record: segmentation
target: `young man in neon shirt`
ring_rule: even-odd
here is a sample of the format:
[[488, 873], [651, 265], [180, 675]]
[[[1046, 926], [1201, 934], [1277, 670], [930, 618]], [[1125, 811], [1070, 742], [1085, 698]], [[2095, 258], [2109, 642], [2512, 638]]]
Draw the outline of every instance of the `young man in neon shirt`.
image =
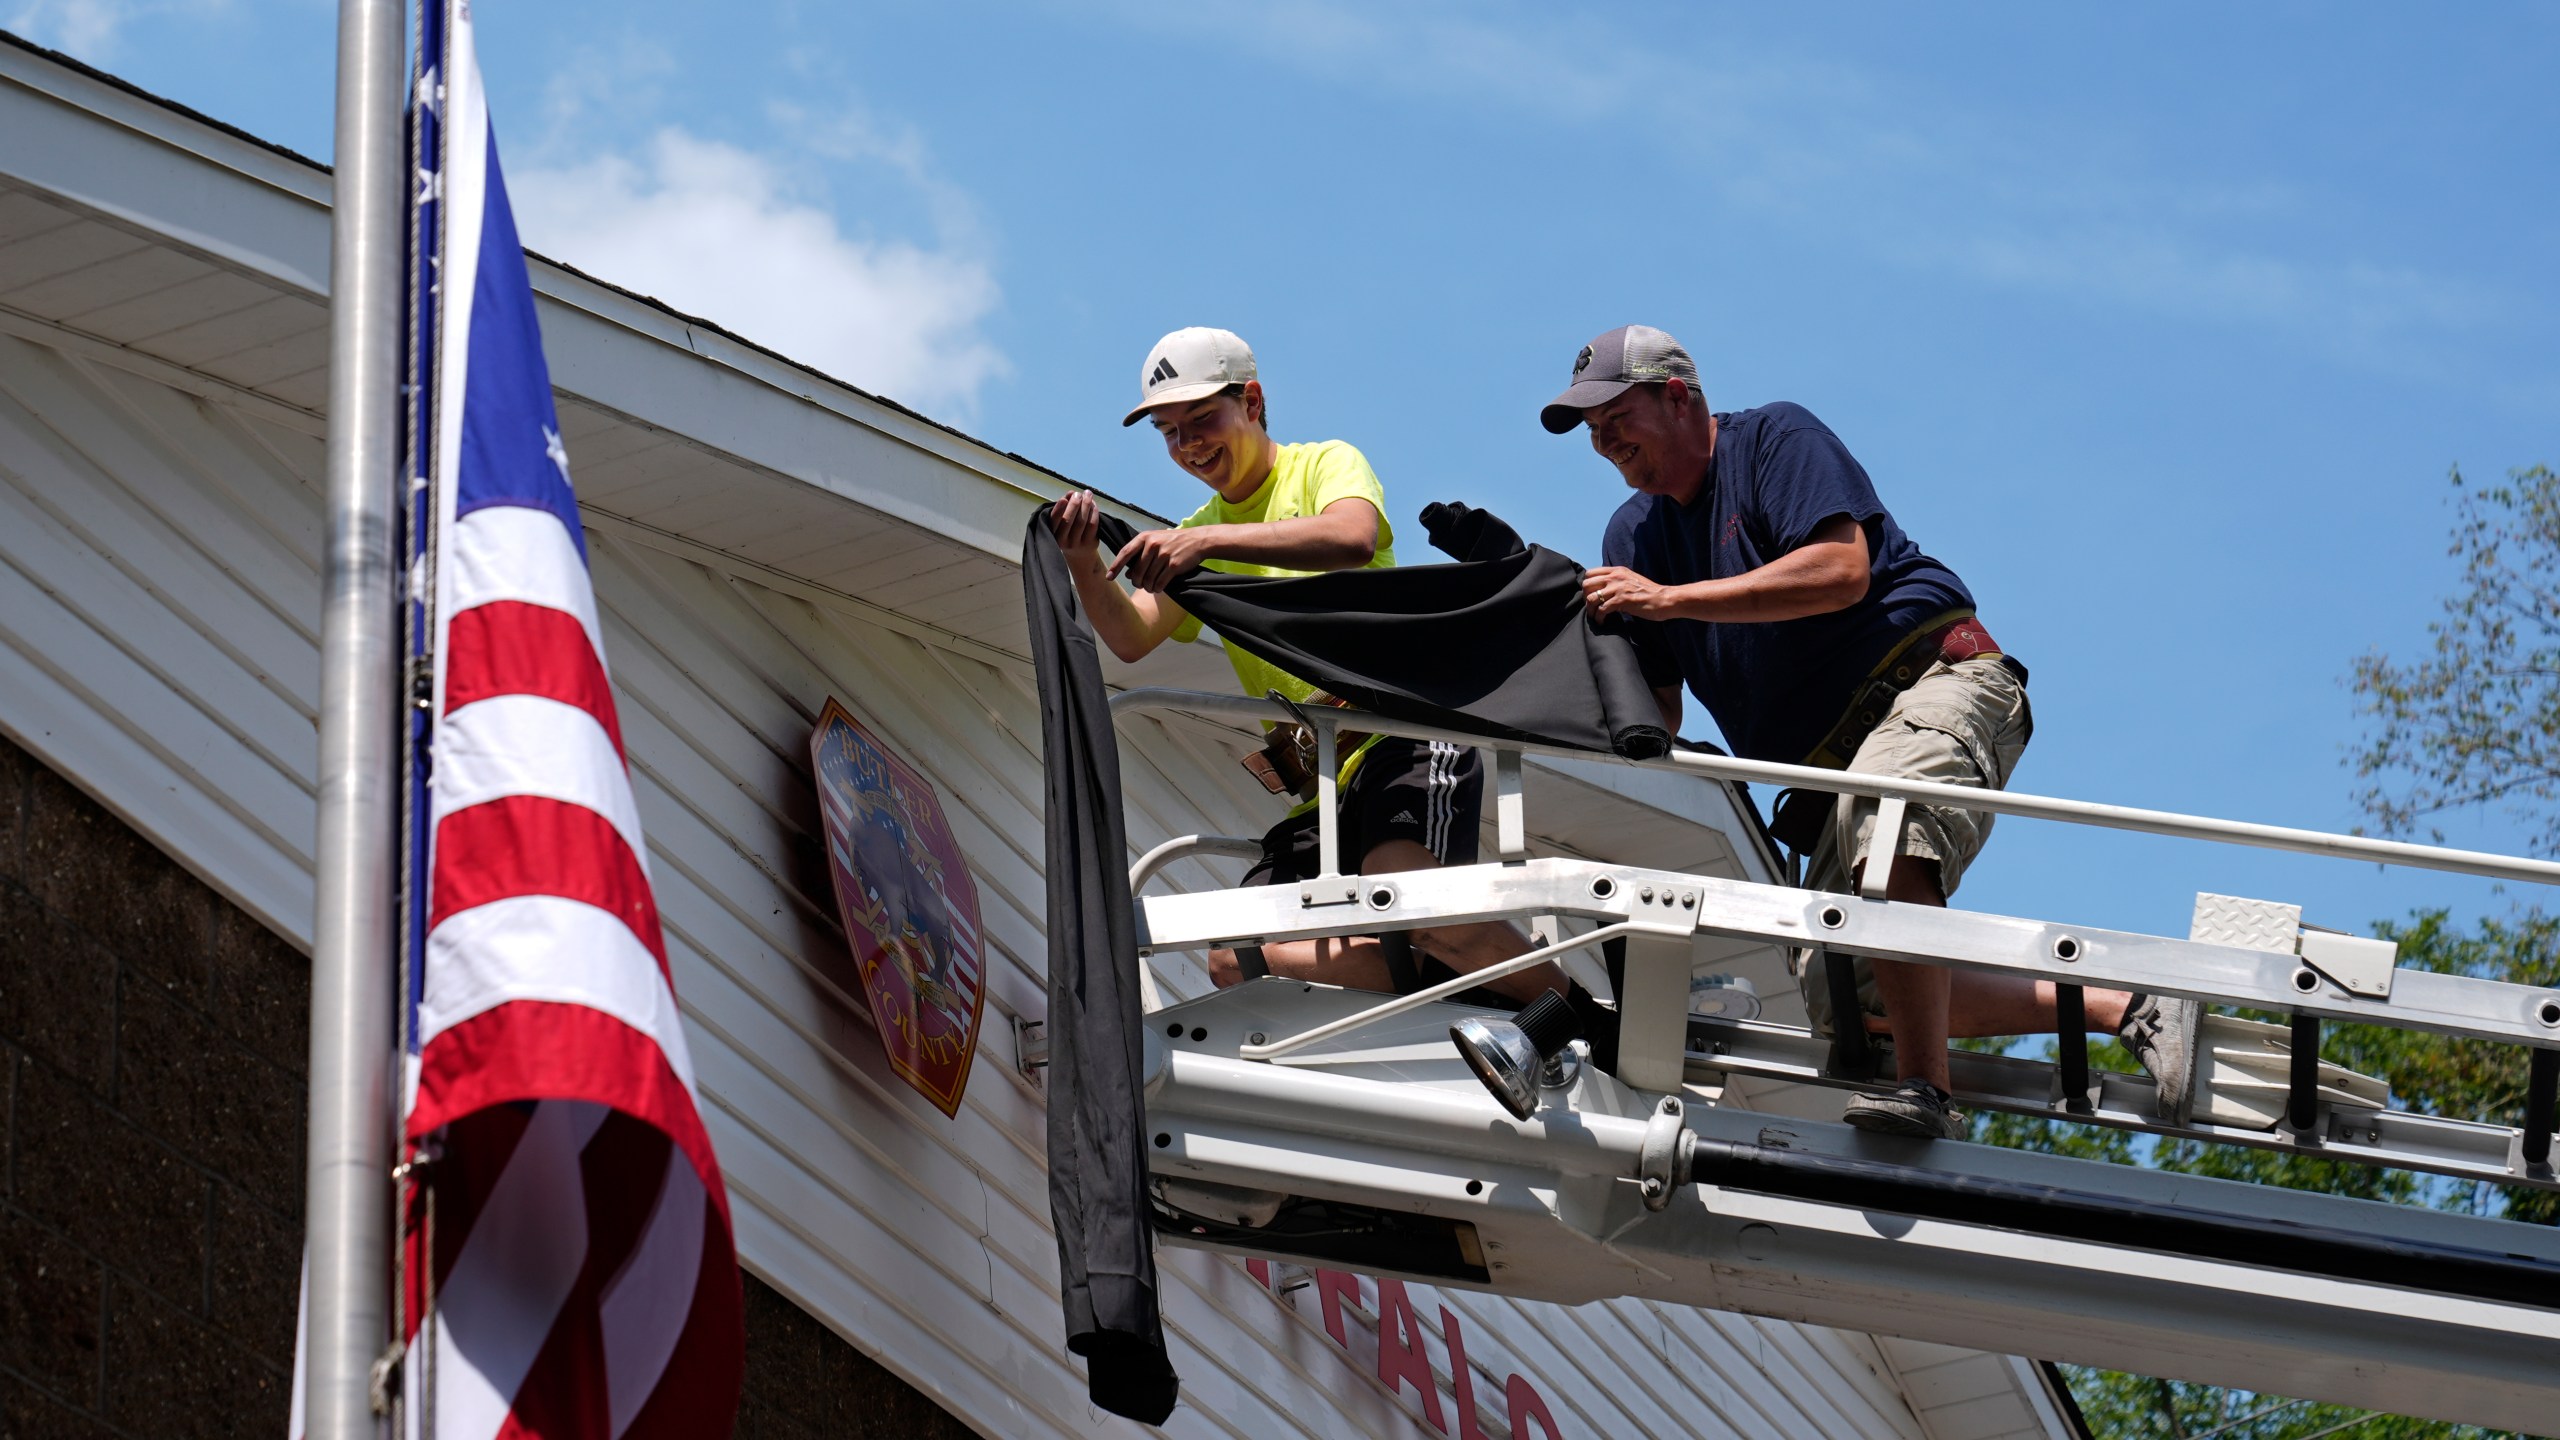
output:
[[[1202, 628], [1164, 588], [1198, 566], [1239, 574], [1290, 576], [1395, 564], [1382, 487], [1359, 449], [1339, 440], [1282, 445], [1269, 434], [1265, 399], [1251, 348], [1229, 331], [1195, 327], [1165, 335], [1145, 358], [1139, 401], [1121, 423], [1152, 422], [1174, 464], [1214, 493], [1175, 528], [1142, 532], [1107, 564], [1097, 547], [1097, 508], [1089, 491], [1059, 500], [1050, 520], [1094, 632], [1122, 661], [1136, 662], [1168, 639], [1195, 641]], [[1482, 765], [1475, 748], [1372, 735], [1347, 746], [1337, 762], [1340, 852], [1347, 867], [1368, 875], [1474, 862], [1481, 811]], [[1221, 987], [1265, 973], [1373, 990], [1409, 991], [1522, 954], [1529, 943], [1505, 923], [1480, 923], [1411, 932], [1417, 958], [1375, 936], [1301, 941], [1210, 952], [1210, 975]], [[1263, 856], [1245, 878], [1248, 885], [1289, 883], [1317, 873], [1316, 802], [1304, 799], [1263, 837]], [[1314, 686], [1230, 645], [1226, 649], [1244, 694], [1259, 699], [1274, 691], [1299, 705], [1327, 703]], [[1567, 986], [1560, 972], [1545, 964], [1484, 987], [1515, 1003]]]

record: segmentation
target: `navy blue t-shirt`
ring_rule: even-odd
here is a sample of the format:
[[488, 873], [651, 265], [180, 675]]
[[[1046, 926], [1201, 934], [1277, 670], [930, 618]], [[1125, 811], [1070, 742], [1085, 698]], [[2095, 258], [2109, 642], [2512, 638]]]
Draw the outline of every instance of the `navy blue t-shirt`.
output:
[[1926, 621], [1974, 605], [1971, 593], [1948, 567], [1919, 550], [1882, 506], [1865, 471], [1829, 429], [1802, 406], [1781, 402], [1716, 416], [1719, 428], [1708, 478], [1691, 505], [1644, 493], [1630, 498], [1612, 517], [1604, 538], [1603, 559], [1665, 585], [1734, 577], [1762, 566], [1807, 543], [1825, 524], [1844, 515], [1863, 525], [1871, 554], [1871, 583], [1864, 599], [1843, 611], [1777, 622], [1631, 621], [1648, 681], [1658, 687], [1682, 680], [1715, 719], [1730, 749], [1742, 757], [1788, 763], [1803, 762], [1846, 712], [1854, 691], [1902, 637]]

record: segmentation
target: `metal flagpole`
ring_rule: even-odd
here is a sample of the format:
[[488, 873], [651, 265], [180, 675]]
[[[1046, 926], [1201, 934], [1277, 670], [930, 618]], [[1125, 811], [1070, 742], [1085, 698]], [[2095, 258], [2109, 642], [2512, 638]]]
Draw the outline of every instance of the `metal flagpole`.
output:
[[392, 1334], [388, 1309], [392, 1208], [394, 899], [399, 681], [393, 540], [401, 417], [399, 394], [405, 171], [402, 155], [405, 19], [400, 0], [340, 0], [337, 73], [326, 508], [307, 1187], [308, 1301], [305, 1418], [308, 1440], [367, 1440], [381, 1432], [369, 1398], [370, 1369]]

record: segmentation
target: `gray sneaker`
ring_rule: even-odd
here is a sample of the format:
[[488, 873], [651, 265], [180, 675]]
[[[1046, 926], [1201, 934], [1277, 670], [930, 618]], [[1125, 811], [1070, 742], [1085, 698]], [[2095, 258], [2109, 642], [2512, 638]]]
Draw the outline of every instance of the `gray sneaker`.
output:
[[2203, 1006], [2194, 1000], [2148, 995], [2128, 1013], [2118, 1032], [2120, 1041], [2156, 1080], [2157, 1114], [2175, 1123], [2186, 1124], [2191, 1116], [2194, 1096], [2196, 1059]]
[[1952, 1106], [1949, 1094], [1923, 1078], [1902, 1079], [1894, 1089], [1877, 1094], [1858, 1094], [1847, 1103], [1843, 1118], [1847, 1123], [1867, 1133], [1928, 1139], [1958, 1138], [1966, 1134], [1966, 1122]]

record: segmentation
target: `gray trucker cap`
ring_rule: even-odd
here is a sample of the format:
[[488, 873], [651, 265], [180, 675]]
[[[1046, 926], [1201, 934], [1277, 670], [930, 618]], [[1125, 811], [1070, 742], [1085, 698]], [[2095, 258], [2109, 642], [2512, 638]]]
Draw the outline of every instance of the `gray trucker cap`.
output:
[[1542, 425], [1551, 433], [1564, 434], [1583, 423], [1583, 411], [1613, 399], [1635, 384], [1680, 378], [1695, 390], [1700, 385], [1692, 356], [1668, 333], [1645, 325], [1628, 325], [1606, 332], [1581, 349], [1574, 365], [1571, 385], [1541, 410]]

